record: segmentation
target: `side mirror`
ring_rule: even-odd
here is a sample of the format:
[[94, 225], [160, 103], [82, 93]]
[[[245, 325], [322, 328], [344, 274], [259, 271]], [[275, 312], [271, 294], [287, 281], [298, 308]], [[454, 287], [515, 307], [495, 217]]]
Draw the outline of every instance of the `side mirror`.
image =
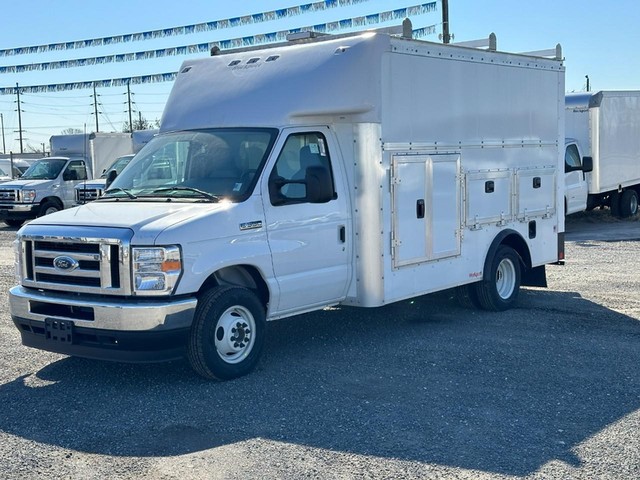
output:
[[585, 173], [591, 172], [593, 169], [593, 158], [590, 156], [584, 156], [582, 160], [582, 171]]
[[106, 177], [105, 190], [110, 186], [117, 176], [118, 174], [116, 170], [110, 170]]

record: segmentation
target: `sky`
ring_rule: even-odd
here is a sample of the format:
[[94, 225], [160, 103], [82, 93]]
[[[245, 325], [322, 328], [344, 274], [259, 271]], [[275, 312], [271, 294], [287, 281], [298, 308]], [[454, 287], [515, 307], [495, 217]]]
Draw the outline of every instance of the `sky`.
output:
[[[585, 90], [588, 75], [591, 90], [640, 90], [640, 3], [636, 0], [599, 1], [584, 0], [449, 0], [449, 21], [454, 43], [485, 38], [492, 32], [496, 34], [498, 51], [525, 52], [554, 48], [559, 42], [565, 59], [567, 92]], [[258, 14], [318, 2], [318, 0], [233, 0], [156, 0], [152, 2], [136, 0], [112, 0], [101, 2], [82, 0], [24, 0], [20, 2], [2, 2], [0, 26], [0, 50], [39, 46], [161, 30]], [[73, 83], [176, 72], [184, 60], [207, 56], [206, 52], [88, 66], [43, 70], [42, 63], [92, 58], [139, 52], [160, 51], [171, 48], [246, 37], [365, 16], [428, 3], [432, 0], [335, 0], [337, 6], [263, 22], [210, 31], [84, 48], [67, 49], [31, 54], [15, 54], [0, 56], [0, 92], [4, 88]], [[97, 130], [93, 89], [82, 88], [57, 92], [21, 92], [20, 104], [24, 151], [48, 149], [49, 137], [71, 128], [91, 132]], [[126, 85], [95, 89], [98, 96], [98, 131], [122, 131], [123, 124], [129, 120], [129, 106]], [[151, 123], [159, 119], [173, 82], [162, 82], [130, 86], [134, 120], [140, 115]], [[17, 95], [11, 93], [0, 95], [1, 128], [0, 153], [20, 152]], [[436, 10], [411, 17], [414, 29], [435, 26], [435, 33], [425, 36], [423, 40], [439, 42], [438, 34], [442, 32], [442, 0], [436, 0]], [[2, 71], [5, 66], [34, 65], [33, 70], [17, 73]], [[390, 20], [370, 27], [398, 25], [402, 20]]]

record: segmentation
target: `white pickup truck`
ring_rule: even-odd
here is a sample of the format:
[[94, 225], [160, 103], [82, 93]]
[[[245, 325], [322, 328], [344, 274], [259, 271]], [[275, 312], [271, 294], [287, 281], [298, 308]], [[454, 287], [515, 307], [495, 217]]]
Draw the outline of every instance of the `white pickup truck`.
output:
[[247, 374], [256, 366], [265, 340], [266, 322], [338, 304], [373, 307], [455, 287], [463, 303], [498, 312], [516, 304], [521, 285], [545, 286], [545, 265], [563, 260], [563, 157], [564, 67], [559, 46], [550, 52], [552, 58], [412, 40], [405, 30], [402, 36], [373, 32], [302, 38], [268, 47], [234, 50], [183, 64], [166, 105], [158, 135], [147, 144], [97, 201], [31, 221], [17, 233], [19, 284], [10, 290], [11, 316], [26, 346], [90, 358], [129, 361], [155, 361], [187, 357], [196, 372], [207, 378], [228, 379]]

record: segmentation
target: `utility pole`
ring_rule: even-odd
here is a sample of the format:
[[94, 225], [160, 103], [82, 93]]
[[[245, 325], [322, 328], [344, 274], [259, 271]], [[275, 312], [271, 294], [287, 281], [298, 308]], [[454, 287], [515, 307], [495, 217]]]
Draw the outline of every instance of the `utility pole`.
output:
[[95, 132], [98, 133], [99, 131], [98, 109], [98, 99], [96, 91], [95, 82], [93, 85], [93, 93], [94, 105], [95, 125]]
[[450, 44], [451, 36], [449, 32], [449, 17], [448, 4], [448, 0], [442, 0], [442, 20], [443, 28], [442, 39], [444, 44]]
[[18, 120], [19, 125], [18, 126], [19, 130], [18, 131], [19, 135], [20, 149], [20, 154], [24, 153], [23, 148], [23, 138], [22, 134], [23, 132], [22, 127], [21, 114], [20, 97], [20, 93], [18, 83], [16, 83], [17, 104]]
[[3, 115], [4, 114], [0, 113], [0, 120], [2, 132], [3, 150], [3, 154], [7, 153], [6, 152], [5, 135], [4, 124]]
[[127, 86], [127, 96], [128, 100], [127, 101], [128, 105], [129, 123], [130, 126], [129, 133], [133, 133], [132, 112], [132, 104], [131, 97], [130, 84], [128, 81]]

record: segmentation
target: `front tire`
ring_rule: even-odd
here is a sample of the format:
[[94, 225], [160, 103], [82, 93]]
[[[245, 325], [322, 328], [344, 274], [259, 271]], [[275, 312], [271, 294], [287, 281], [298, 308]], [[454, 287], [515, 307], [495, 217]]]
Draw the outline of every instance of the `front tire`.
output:
[[55, 203], [50, 201], [46, 201], [48, 202], [43, 203], [40, 209], [40, 215], [38, 216], [43, 216], [51, 214], [61, 210], [61, 208]]
[[6, 219], [5, 218], [4, 223], [11, 227], [20, 227], [24, 222], [23, 220], [13, 219]]
[[497, 250], [493, 258], [490, 263], [490, 271], [487, 279], [475, 284], [478, 301], [481, 307], [486, 310], [493, 311], [503, 311], [513, 307], [517, 300], [521, 282], [521, 273], [520, 258], [514, 249], [505, 245], [501, 245]]
[[188, 347], [188, 359], [193, 369], [200, 375], [208, 379], [227, 380], [243, 376], [251, 372], [257, 365], [264, 342], [266, 323], [264, 306], [253, 292], [245, 288], [233, 286], [219, 286], [206, 291], [198, 301]]

